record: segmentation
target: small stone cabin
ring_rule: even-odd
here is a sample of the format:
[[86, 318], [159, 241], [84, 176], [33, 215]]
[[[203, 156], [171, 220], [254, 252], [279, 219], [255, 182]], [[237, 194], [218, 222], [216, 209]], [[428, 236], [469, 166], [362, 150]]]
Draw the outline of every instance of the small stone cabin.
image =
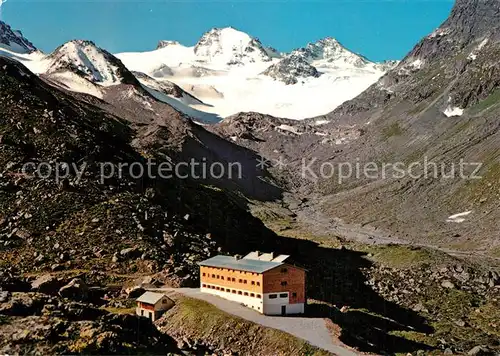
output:
[[143, 294], [136, 300], [137, 302], [136, 314], [140, 316], [149, 318], [151, 321], [155, 321], [159, 319], [164, 313], [174, 306], [174, 301], [165, 295], [161, 293], [150, 292], [148, 291]]

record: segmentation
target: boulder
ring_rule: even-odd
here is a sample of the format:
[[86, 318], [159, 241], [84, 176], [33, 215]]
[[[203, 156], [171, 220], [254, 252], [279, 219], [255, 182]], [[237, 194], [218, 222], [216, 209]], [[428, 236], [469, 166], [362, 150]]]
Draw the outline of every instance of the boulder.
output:
[[74, 278], [71, 282], [59, 289], [59, 295], [62, 297], [79, 301], [84, 301], [88, 299], [88, 289], [89, 291], [87, 284], [83, 280], [79, 278]]
[[125, 293], [127, 298], [130, 299], [135, 299], [137, 298], [146, 292], [146, 290], [140, 286], [136, 286], [129, 288], [125, 289]]
[[494, 354], [490, 349], [485, 346], [484, 346], [478, 345], [480, 346], [475, 346], [475, 347], [468, 351], [467, 355], [474, 356], [483, 356], [492, 355]]
[[46, 294], [55, 295], [59, 290], [65, 283], [64, 281], [59, 279], [55, 276], [51, 274], [45, 274], [40, 276], [31, 282], [31, 289], [32, 291]]
[[444, 288], [450, 289], [454, 289], [455, 287], [455, 286], [451, 281], [447, 280], [446, 280], [442, 282], [441, 285]]
[[124, 249], [120, 251], [120, 255], [125, 258], [131, 258], [138, 257], [142, 254], [141, 253], [138, 247], [133, 247], [125, 249]]

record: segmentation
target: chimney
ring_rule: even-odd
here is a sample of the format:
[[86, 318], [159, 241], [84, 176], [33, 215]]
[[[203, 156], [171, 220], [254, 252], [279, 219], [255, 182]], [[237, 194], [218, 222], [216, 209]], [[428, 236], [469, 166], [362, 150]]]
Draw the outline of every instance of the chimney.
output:
[[236, 261], [240, 260], [241, 258], [241, 256], [239, 255], [235, 255], [234, 258]]

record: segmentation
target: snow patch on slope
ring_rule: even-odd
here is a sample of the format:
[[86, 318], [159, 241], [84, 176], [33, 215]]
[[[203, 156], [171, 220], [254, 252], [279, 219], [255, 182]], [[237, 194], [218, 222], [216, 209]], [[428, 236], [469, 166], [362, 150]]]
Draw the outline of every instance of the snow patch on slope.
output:
[[102, 99], [103, 97], [103, 93], [101, 89], [96, 85], [81, 77], [71, 72], [62, 72], [56, 73], [49, 78], [54, 81], [59, 85], [68, 90], [81, 93], [89, 94]]
[[461, 223], [467, 220], [464, 218], [468, 216], [472, 213], [472, 211], [468, 211], [466, 212], [460, 213], [452, 215], [447, 218], [446, 222], [453, 223]]
[[220, 116], [213, 114], [201, 111], [191, 107], [181, 100], [177, 100], [177, 98], [171, 96], [153, 89], [146, 86], [142, 86], [146, 91], [156, 99], [171, 106], [178, 111], [185, 114], [194, 119], [200, 121], [204, 123], [216, 123], [222, 120]]
[[448, 106], [444, 112], [443, 112], [445, 116], [450, 117], [459, 117], [463, 115], [464, 111], [464, 109], [457, 107]]
[[486, 38], [470, 53], [467, 59], [472, 61], [476, 60], [480, 52], [483, 48], [489, 41], [489, 40], [490, 39]]

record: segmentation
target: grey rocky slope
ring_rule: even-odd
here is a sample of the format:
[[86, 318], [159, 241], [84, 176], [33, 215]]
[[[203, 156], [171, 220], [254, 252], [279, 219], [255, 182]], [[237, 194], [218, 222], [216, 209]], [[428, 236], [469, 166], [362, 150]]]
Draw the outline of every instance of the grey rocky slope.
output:
[[17, 53], [30, 53], [36, 51], [35, 46], [31, 42], [26, 39], [20, 31], [13, 30], [9, 25], [1, 21], [0, 22], [0, 48], [4, 48], [12, 50]]
[[[148, 129], [143, 125], [135, 125], [116, 115], [121, 112], [126, 119], [131, 112], [107, 111], [115, 108], [92, 97], [63, 92], [45, 83], [17, 62], [0, 57], [2, 69], [0, 73], [1, 131], [0, 162], [2, 173], [0, 180], [0, 236], [2, 261], [15, 265], [20, 274], [35, 271], [97, 268], [103, 270], [127, 273], [141, 271], [152, 273], [178, 270], [170, 275], [171, 283], [189, 283], [196, 279], [196, 261], [223, 249], [221, 243], [234, 252], [245, 251], [245, 244], [265, 238], [263, 226], [246, 211], [243, 201], [235, 194], [206, 186], [210, 181], [183, 180], [176, 176], [163, 179], [156, 174], [133, 178], [125, 171], [122, 177], [116, 175], [104, 180], [100, 179], [100, 164], [108, 162], [113, 165], [136, 162], [146, 164], [147, 158], [161, 163], [168, 158], [172, 164], [190, 157], [197, 159], [206, 153], [207, 161], [218, 158], [206, 146], [220, 142], [201, 128], [191, 131], [193, 124], [185, 120], [175, 110], [170, 109], [171, 121], [151, 123]], [[66, 162], [72, 167], [70, 175], [57, 181], [54, 174], [43, 180], [21, 169], [28, 161], [37, 164], [50, 161], [54, 170], [56, 162]], [[237, 180], [222, 183], [236, 192], [239, 185]], [[236, 231], [246, 231], [250, 234], [243, 244]], [[75, 166], [80, 170], [87, 165], [79, 180]], [[260, 194], [258, 186], [253, 186], [255, 194]], [[230, 146], [220, 146], [221, 150], [230, 150]], [[247, 153], [239, 150], [242, 160]]]
[[[265, 200], [278, 198], [282, 192], [274, 183], [266, 178], [267, 174], [256, 166], [257, 154], [209, 132], [199, 125], [192, 123], [191, 118], [169, 105], [176, 100], [169, 100], [169, 96], [182, 98], [184, 102], [199, 105], [205, 104], [176, 85], [167, 81], [158, 81], [142, 73], [131, 73], [120, 60], [105, 50], [98, 47], [91, 41], [75, 40], [62, 45], [49, 56], [50, 62], [47, 72], [41, 75], [42, 79], [62, 89], [74, 90], [67, 78], [78, 78], [99, 93], [100, 98], [83, 96], [84, 100], [126, 120], [137, 130], [137, 135], [132, 142], [135, 147], [178, 162], [189, 162], [194, 159], [200, 166], [203, 162], [209, 167], [214, 163], [234, 167], [234, 171], [228, 172], [221, 178], [211, 179], [209, 173], [204, 181], [225, 188], [231, 187], [242, 192], [250, 197]], [[61, 74], [65, 80], [61, 82]]]
[[286, 84], [296, 84], [301, 78], [314, 77], [319, 77], [320, 74], [316, 68], [308, 63], [303, 57], [291, 54], [282, 59], [277, 63], [272, 65], [262, 73], [276, 80], [282, 81]]
[[369, 60], [362, 56], [352, 52], [347, 49], [335, 39], [330, 37], [327, 37], [316, 42], [310, 43], [305, 47], [294, 50], [291, 54], [296, 56], [300, 56], [309, 62], [315, 60], [326, 60], [329, 62], [340, 62], [337, 64], [350, 64], [356, 67], [362, 67], [370, 62]]
[[[497, 253], [500, 245], [498, 199], [500, 195], [499, 137], [500, 89], [499, 63], [500, 53], [499, 4], [495, 1], [458, 0], [449, 18], [435, 31], [426, 37], [391, 71], [358, 97], [345, 103], [330, 114], [309, 120], [295, 126], [311, 125], [322, 132], [317, 135], [301, 133], [281, 139], [265, 130], [255, 134], [259, 141], [240, 141], [244, 145], [248, 145], [274, 159], [281, 157], [288, 162], [283, 178], [290, 188], [307, 198], [316, 197], [316, 210], [328, 220], [340, 218], [347, 222], [375, 228], [370, 230], [373, 237], [385, 237], [387, 241], [405, 241], [479, 252]], [[359, 180], [354, 173], [339, 184], [338, 171], [331, 178], [322, 179], [319, 174], [320, 165], [326, 162], [337, 169], [341, 163], [351, 162], [352, 166], [374, 162], [379, 174], [367, 176], [361, 172]], [[438, 168], [437, 179], [428, 177], [434, 175], [433, 166], [429, 168], [427, 177], [418, 166], [413, 174], [420, 178], [400, 177], [389, 166], [387, 174], [390, 178], [382, 179], [382, 163], [395, 164], [399, 162], [406, 168], [415, 161], [424, 164], [424, 159], [436, 163]], [[471, 163], [479, 162], [483, 165], [478, 173], [483, 179], [462, 179], [459, 170], [461, 161]], [[318, 160], [310, 167], [319, 176], [316, 180], [310, 174], [302, 175], [302, 160]], [[463, 222], [458, 222], [449, 216], [470, 212]], [[468, 165], [464, 170], [464, 176], [471, 178], [476, 166]], [[443, 178], [441, 167], [449, 176], [451, 168], [455, 167], [454, 178]]]
[[306, 78], [318, 78], [324, 70], [337, 70], [340, 77], [350, 72], [352, 73], [377, 70], [385, 72], [393, 68], [397, 65], [397, 61], [388, 61], [381, 63], [373, 63], [366, 58], [347, 49], [334, 38], [328, 37], [307, 45], [306, 47], [299, 48], [283, 56], [281, 60], [267, 68], [262, 74], [283, 82], [288, 85], [296, 84], [300, 81]]
[[96, 305], [74, 301], [57, 295], [57, 288], [51, 293], [42, 293], [35, 291], [17, 290], [11, 286], [15, 286], [20, 289], [29, 284], [22, 280], [15, 280], [1, 275], [0, 280], [1, 285], [5, 288], [9, 283], [12, 290], [4, 290], [0, 292], [0, 351], [5, 354], [127, 354], [158, 353], [183, 354], [177, 347], [177, 343], [169, 336], [161, 333], [146, 319], [131, 315], [118, 315], [107, 312]]
[[[496, 251], [500, 243], [500, 236], [494, 232], [500, 230], [498, 202], [500, 191], [499, 169], [500, 125], [498, 118], [500, 81], [498, 59], [500, 55], [499, 4], [494, 1], [469, 1], [459, 0], [443, 25], [421, 41], [399, 65], [359, 97], [343, 105], [325, 118], [334, 126], [341, 122], [348, 122], [366, 130], [363, 140], [343, 148], [336, 161], [352, 161], [359, 157], [364, 161], [404, 162], [408, 165], [426, 159], [435, 163], [449, 174], [454, 166], [457, 170], [461, 161], [472, 163], [478, 162], [483, 165], [478, 173], [483, 179], [463, 179], [457, 171], [452, 178], [444, 178], [441, 172], [434, 178], [410, 178], [357, 182], [342, 188], [327, 181], [322, 182], [322, 191], [327, 194], [343, 191], [340, 195], [329, 197], [323, 208], [330, 214], [366, 223], [372, 222], [393, 232], [397, 235], [416, 241], [427, 241], [459, 248]], [[448, 217], [455, 214], [472, 211], [463, 223], [448, 222]], [[471, 178], [475, 167], [470, 165], [465, 168], [464, 176]]]

